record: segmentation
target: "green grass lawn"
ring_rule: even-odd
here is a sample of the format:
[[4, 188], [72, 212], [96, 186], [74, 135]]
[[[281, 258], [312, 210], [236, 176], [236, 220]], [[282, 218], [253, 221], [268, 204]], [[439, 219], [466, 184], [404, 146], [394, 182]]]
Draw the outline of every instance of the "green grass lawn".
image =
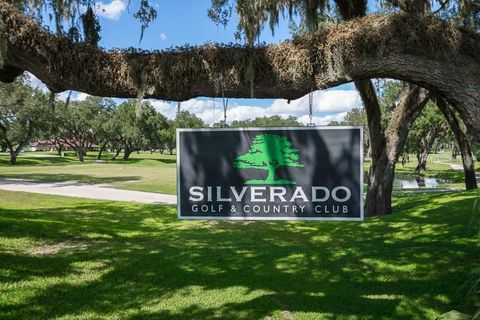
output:
[[472, 282], [480, 277], [480, 245], [478, 239], [469, 234], [469, 225], [473, 201], [478, 192], [408, 195], [395, 198], [395, 213], [386, 217], [371, 219], [363, 223], [335, 222], [265, 222], [178, 221], [173, 207], [97, 201], [14, 192], [0, 191], [0, 319], [427, 319], [433, 319], [440, 314], [455, 309], [472, 313], [475, 304], [466, 297]]
[[133, 152], [129, 161], [118, 160], [112, 161], [108, 154], [103, 158], [105, 162], [95, 163], [96, 154], [92, 152], [82, 165], [71, 152], [65, 157], [57, 157], [55, 153], [41, 152], [25, 152], [18, 159], [17, 165], [11, 166], [8, 162], [8, 154], [0, 154], [0, 179], [9, 178], [34, 179], [40, 181], [74, 181], [83, 183], [100, 184], [98, 183], [108, 184], [115, 188], [171, 194], [176, 192], [176, 157], [157, 153], [143, 152], [139, 154]]
[[[103, 183], [116, 188], [170, 194], [176, 194], [176, 160], [175, 156], [146, 152], [132, 153], [130, 161], [116, 160], [112, 162], [110, 154], [105, 154], [102, 163], [95, 163], [96, 153], [91, 151], [86, 158], [85, 164], [80, 163], [71, 152], [64, 157], [57, 157], [55, 152], [24, 152], [18, 159], [18, 163], [15, 167], [8, 164], [8, 154], [0, 152], [0, 179], [11, 178], [32, 179], [45, 182], [60, 181], [67, 181], [96, 184]], [[449, 184], [442, 187], [462, 189], [464, 185], [464, 177], [463, 172], [453, 171], [449, 165], [436, 163], [429, 161], [426, 176], [451, 180]], [[416, 164], [413, 160], [404, 166], [397, 163], [396, 173], [400, 174], [413, 175]], [[448, 155], [431, 155], [432, 159], [445, 159]], [[369, 159], [365, 159], [365, 169], [367, 172], [370, 164]]]

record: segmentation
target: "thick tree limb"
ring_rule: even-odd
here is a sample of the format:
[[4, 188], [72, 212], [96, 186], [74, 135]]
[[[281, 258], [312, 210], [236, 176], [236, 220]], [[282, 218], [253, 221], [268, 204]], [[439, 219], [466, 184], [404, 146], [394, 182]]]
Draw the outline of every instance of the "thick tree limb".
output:
[[371, 80], [362, 79], [354, 82], [355, 86], [361, 97], [367, 116], [367, 121], [370, 135], [371, 151], [371, 157], [376, 160], [383, 151], [385, 147], [385, 137], [382, 129], [381, 116], [381, 110], [375, 88]]
[[[385, 147], [378, 153], [374, 159], [372, 154], [372, 165], [369, 172], [369, 187], [367, 191], [366, 204], [366, 213], [368, 216], [385, 214], [391, 213], [391, 197], [396, 163], [406, 141], [410, 127], [421, 112], [430, 98], [430, 94], [427, 90], [411, 84], [406, 84], [400, 95], [399, 101], [393, 112], [384, 136], [379, 134], [375, 139], [384, 144]], [[373, 121], [370, 118], [369, 122]]]
[[443, 98], [437, 96], [435, 99], [437, 106], [442, 113], [445, 117], [451, 129], [454, 134], [461, 153], [465, 177], [465, 185], [467, 190], [472, 189], [476, 189], [478, 188], [473, 159], [469, 141], [458, 119], [454, 112], [446, 102]]
[[[219, 96], [218, 78], [223, 75], [226, 97], [251, 97], [251, 80], [254, 80], [254, 96], [258, 98], [277, 98], [294, 99], [304, 95], [313, 88], [324, 88], [359, 79], [378, 78], [393, 78], [407, 81], [428, 89], [443, 96], [458, 109], [472, 133], [480, 140], [480, 42], [480, 36], [458, 28], [434, 17], [422, 17], [405, 14], [381, 16], [369, 16], [325, 28], [310, 36], [299, 38], [294, 41], [254, 48], [209, 45], [158, 52], [123, 51], [115, 50], [107, 52], [85, 44], [74, 44], [65, 39], [55, 37], [6, 3], [0, 0], [0, 81], [12, 81], [22, 69], [31, 72], [41, 80], [53, 91], [76, 90], [99, 96], [136, 97], [141, 89], [145, 89], [144, 97], [171, 100], [184, 100], [199, 96]], [[253, 75], [248, 69], [253, 63]]]

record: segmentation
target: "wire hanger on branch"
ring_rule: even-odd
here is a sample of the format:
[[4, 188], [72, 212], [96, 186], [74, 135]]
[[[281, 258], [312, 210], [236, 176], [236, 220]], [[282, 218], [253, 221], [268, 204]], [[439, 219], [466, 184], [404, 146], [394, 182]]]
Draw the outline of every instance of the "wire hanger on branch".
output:
[[308, 122], [307, 126], [315, 126], [315, 123], [313, 121], [313, 87], [309, 93], [309, 124]]
[[224, 118], [223, 122], [222, 127], [227, 127], [227, 120], [228, 102], [228, 98], [225, 98], [224, 81], [223, 76], [220, 77], [221, 82], [221, 86], [222, 100], [223, 108]]

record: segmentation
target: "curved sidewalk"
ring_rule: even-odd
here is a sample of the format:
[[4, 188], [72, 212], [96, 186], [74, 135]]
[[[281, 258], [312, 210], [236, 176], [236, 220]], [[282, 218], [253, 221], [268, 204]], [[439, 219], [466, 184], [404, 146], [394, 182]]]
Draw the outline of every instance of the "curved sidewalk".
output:
[[176, 195], [171, 195], [147, 192], [124, 190], [112, 188], [105, 185], [97, 184], [97, 185], [74, 183], [76, 182], [40, 182], [29, 180], [15, 179], [0, 180], [0, 190], [18, 191], [34, 193], [56, 195], [94, 199], [104, 200], [136, 202], [147, 204], [153, 204], [176, 205]]

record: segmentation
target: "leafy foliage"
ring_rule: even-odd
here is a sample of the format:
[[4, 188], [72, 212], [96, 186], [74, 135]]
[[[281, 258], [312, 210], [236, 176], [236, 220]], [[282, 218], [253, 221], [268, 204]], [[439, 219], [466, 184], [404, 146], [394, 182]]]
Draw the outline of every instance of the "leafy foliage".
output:
[[11, 84], [0, 83], [0, 138], [3, 146], [10, 152], [10, 163], [15, 165], [17, 156], [24, 147], [26, 147], [31, 140], [39, 136], [44, 131], [48, 129], [49, 121], [51, 118], [51, 110], [49, 106], [47, 95], [37, 89], [31, 88], [23, 78], [22, 78]]
[[[253, 44], [258, 38], [264, 27], [268, 24], [273, 34], [281, 16], [288, 16], [292, 22], [291, 26], [294, 34], [303, 34], [318, 30], [319, 26], [327, 22], [336, 22], [364, 16], [367, 12], [367, 0], [358, 1], [340, 0], [282, 0], [278, 1], [266, 0], [251, 1], [245, 0], [212, 0], [211, 7], [208, 12], [210, 18], [217, 24], [226, 25], [234, 8], [239, 16], [238, 29], [239, 38], [244, 35], [247, 44]], [[401, 11], [412, 13], [417, 13], [420, 6], [429, 9], [432, 4], [435, 9], [434, 14], [456, 21], [461, 26], [475, 30], [480, 27], [480, 0], [436, 0], [432, 1], [404, 0], [376, 0], [379, 6], [384, 12]], [[293, 18], [298, 18], [299, 23], [294, 22]]]
[[58, 124], [58, 139], [64, 144], [69, 146], [75, 150], [80, 161], [83, 161], [86, 151], [99, 141], [99, 134], [102, 123], [107, 118], [106, 111], [102, 104], [102, 98], [94, 97], [89, 96], [83, 101], [72, 101], [69, 106], [63, 106], [60, 108], [56, 108], [56, 120]]
[[[9, 0], [11, 2], [28, 15], [35, 18], [40, 23], [45, 22], [44, 12], [47, 12], [49, 20], [54, 22], [55, 30], [58, 35], [67, 35], [72, 41], [76, 41], [80, 40], [80, 34], [79, 30], [83, 30], [84, 37], [83, 41], [96, 45], [100, 39], [101, 26], [93, 9], [100, 1], [90, 0], [38, 0], [34, 1], [26, 0]], [[140, 0], [138, 10], [132, 14], [141, 23], [141, 30], [140, 41], [143, 37], [143, 33], [150, 23], [156, 19], [157, 15], [155, 8], [151, 5], [149, 0]], [[78, 24], [81, 19], [82, 25]], [[132, 2], [128, 1], [129, 6]], [[67, 28], [67, 32], [63, 31]]]
[[253, 119], [243, 120], [236, 120], [231, 123], [230, 127], [296, 127], [301, 126], [296, 117], [292, 116], [285, 118], [275, 115], [275, 116], [266, 117], [266, 116], [262, 117], [258, 117]]
[[135, 13], [134, 12], [134, 17], [138, 19], [140, 21], [141, 25], [141, 29], [140, 42], [143, 38], [144, 32], [151, 22], [155, 20], [157, 16], [157, 13], [155, 9], [149, 4], [149, 0], [140, 0], [140, 6], [139, 10]]
[[93, 7], [89, 6], [86, 11], [81, 17], [82, 21], [84, 36], [84, 41], [92, 45], [97, 46], [101, 38], [100, 33], [101, 28], [98, 19], [94, 13], [92, 8]]

